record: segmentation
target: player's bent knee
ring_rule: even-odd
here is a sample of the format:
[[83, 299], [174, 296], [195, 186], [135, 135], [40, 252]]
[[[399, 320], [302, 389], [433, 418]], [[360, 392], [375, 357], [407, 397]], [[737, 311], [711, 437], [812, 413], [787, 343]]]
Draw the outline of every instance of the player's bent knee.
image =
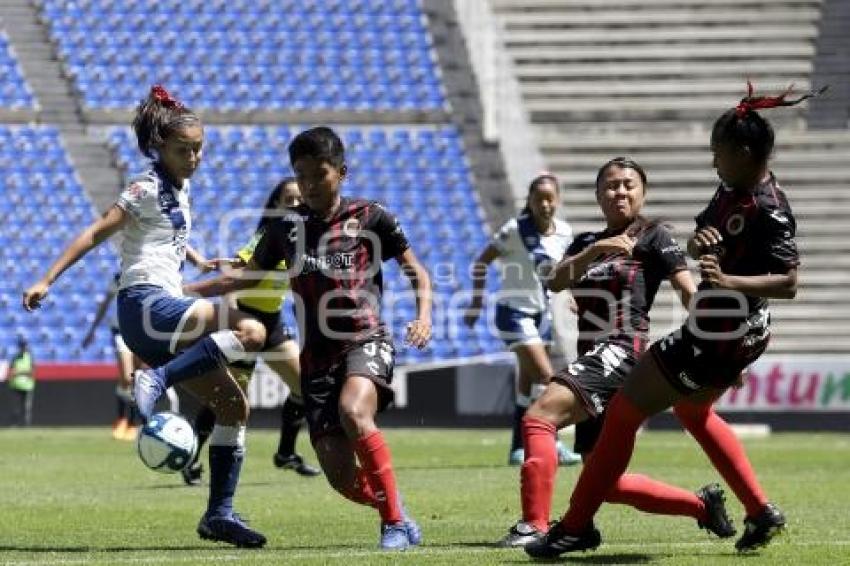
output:
[[526, 415], [530, 417], [549, 422], [555, 425], [559, 424], [564, 418], [564, 411], [561, 411], [557, 403], [553, 403], [544, 396], [533, 403], [527, 410]]
[[364, 403], [341, 403], [339, 409], [341, 423], [346, 431], [350, 433], [355, 431], [359, 434], [370, 432], [375, 426], [373, 416]]

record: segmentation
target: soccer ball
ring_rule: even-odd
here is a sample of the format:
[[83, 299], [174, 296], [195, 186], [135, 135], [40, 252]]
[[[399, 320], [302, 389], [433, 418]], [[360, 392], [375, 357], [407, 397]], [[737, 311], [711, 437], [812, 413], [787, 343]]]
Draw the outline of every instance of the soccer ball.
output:
[[175, 473], [180, 471], [191, 462], [197, 448], [197, 439], [191, 425], [181, 416], [170, 412], [155, 413], [142, 428], [138, 436], [138, 453], [143, 463], [152, 470], [162, 473]]

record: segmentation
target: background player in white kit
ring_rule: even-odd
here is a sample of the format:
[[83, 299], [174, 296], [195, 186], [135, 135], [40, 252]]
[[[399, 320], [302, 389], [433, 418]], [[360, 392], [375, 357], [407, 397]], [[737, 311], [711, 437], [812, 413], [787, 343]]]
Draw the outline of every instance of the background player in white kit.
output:
[[[477, 322], [484, 305], [484, 291], [487, 269], [490, 263], [499, 258], [501, 265], [501, 289], [496, 298], [495, 323], [499, 336], [516, 355], [518, 362], [518, 370], [509, 464], [522, 465], [524, 457], [521, 429], [522, 419], [531, 402], [541, 394], [554, 373], [548, 350], [552, 340], [552, 317], [549, 305], [549, 294], [543, 283], [552, 269], [563, 256], [572, 239], [572, 231], [568, 223], [555, 217], [560, 196], [557, 178], [550, 174], [542, 174], [532, 180], [529, 186], [526, 205], [517, 217], [510, 220], [500, 229], [474, 262], [472, 268], [473, 298], [464, 315], [464, 322], [471, 327]], [[559, 461], [562, 465], [577, 464], [581, 459], [558, 440], [557, 446]]]

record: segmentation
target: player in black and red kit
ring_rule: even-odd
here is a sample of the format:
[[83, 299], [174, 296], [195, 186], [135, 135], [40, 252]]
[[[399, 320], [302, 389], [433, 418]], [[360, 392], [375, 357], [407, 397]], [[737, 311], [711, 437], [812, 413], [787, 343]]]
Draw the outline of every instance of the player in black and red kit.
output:
[[406, 343], [422, 349], [431, 338], [431, 285], [429, 276], [415, 256], [396, 218], [377, 202], [340, 196], [340, 186], [347, 172], [342, 141], [332, 129], [319, 127], [304, 131], [294, 138], [288, 150], [304, 202], [270, 221], [245, 270], [228, 276], [228, 281], [213, 280], [208, 288], [193, 288], [203, 295], [248, 288], [285, 260], [303, 343], [300, 360], [302, 391], [311, 439], [322, 467], [331, 486], [350, 500], [377, 508], [381, 517], [381, 548], [401, 550], [421, 542], [421, 532], [417, 524], [407, 516], [397, 490], [390, 451], [374, 421], [375, 414], [387, 407], [393, 399], [391, 384], [395, 352], [391, 336], [380, 318], [382, 287], [381, 261], [396, 259], [411, 282], [417, 299], [417, 318], [408, 324]]
[[[579, 357], [564, 370], [554, 376], [543, 394], [529, 409], [522, 424], [526, 452], [521, 474], [522, 520], [516, 523], [502, 541], [503, 546], [524, 546], [541, 538], [548, 529], [557, 462], [553, 455], [555, 429], [577, 423], [575, 450], [586, 456], [593, 450], [607, 404], [648, 346], [649, 312], [661, 282], [667, 278], [680, 293], [686, 307], [697, 289], [688, 269], [685, 255], [664, 225], [644, 218], [640, 214], [646, 195], [647, 177], [640, 165], [626, 158], [615, 158], [601, 166], [596, 179], [596, 197], [607, 223], [606, 230], [577, 236], [548, 283], [553, 292], [570, 288], [578, 306]], [[639, 474], [624, 474], [606, 496], [606, 501], [627, 504], [649, 513], [689, 516], [719, 536], [731, 536], [734, 532], [726, 514], [722, 490], [716, 485], [708, 485], [696, 493], [668, 485]]]
[[[625, 470], [633, 452], [636, 432], [646, 418], [684, 400], [696, 408], [716, 398], [737, 381], [742, 371], [765, 351], [770, 336], [767, 303], [768, 298], [794, 298], [797, 288], [798, 255], [795, 240], [796, 224], [788, 202], [767, 164], [774, 145], [774, 130], [755, 110], [795, 104], [814, 94], [810, 93], [794, 101], [785, 100], [789, 92], [777, 97], [753, 97], [751, 84], [746, 98], [715, 121], [710, 139], [714, 162], [722, 184], [706, 209], [696, 217], [697, 228], [687, 247], [691, 256], [699, 260], [702, 282], [689, 318], [680, 329], [654, 344], [628, 376], [622, 390], [613, 397], [596, 448], [587, 462], [574, 489], [568, 512], [543, 538], [524, 547], [533, 557], [550, 558], [565, 552], [595, 548], [602, 540], [591, 519]], [[720, 473], [746, 506], [745, 531], [735, 546], [740, 552], [766, 545], [785, 525], [785, 517], [775, 505], [768, 503], [737, 440], [708, 429], [708, 435], [697, 438]]]

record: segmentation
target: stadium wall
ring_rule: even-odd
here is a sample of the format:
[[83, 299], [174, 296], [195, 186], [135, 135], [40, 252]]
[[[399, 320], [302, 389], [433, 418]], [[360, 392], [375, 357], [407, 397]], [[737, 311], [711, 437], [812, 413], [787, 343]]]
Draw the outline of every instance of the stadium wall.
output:
[[[845, 431], [850, 429], [850, 356], [766, 356], [751, 367], [747, 382], [742, 388], [730, 390], [717, 404], [717, 410], [733, 423], [766, 423], [776, 430], [826, 430]], [[392, 426], [457, 427], [508, 427], [513, 404], [513, 358], [508, 354], [496, 354], [465, 361], [451, 361], [398, 368], [395, 376], [396, 406], [382, 416], [382, 423]], [[109, 364], [41, 364], [36, 371], [37, 385], [34, 406], [34, 422], [35, 426], [104, 425], [114, 420], [114, 390], [117, 368]], [[252, 408], [252, 427], [278, 427], [278, 409], [288, 392], [279, 379], [261, 367], [255, 375], [248, 393]], [[0, 389], [3, 424], [8, 424], [14, 400], [6, 387]], [[678, 423], [668, 413], [652, 419], [650, 428], [678, 428]], [[181, 411], [191, 413], [193, 408], [192, 400], [182, 399]]]

